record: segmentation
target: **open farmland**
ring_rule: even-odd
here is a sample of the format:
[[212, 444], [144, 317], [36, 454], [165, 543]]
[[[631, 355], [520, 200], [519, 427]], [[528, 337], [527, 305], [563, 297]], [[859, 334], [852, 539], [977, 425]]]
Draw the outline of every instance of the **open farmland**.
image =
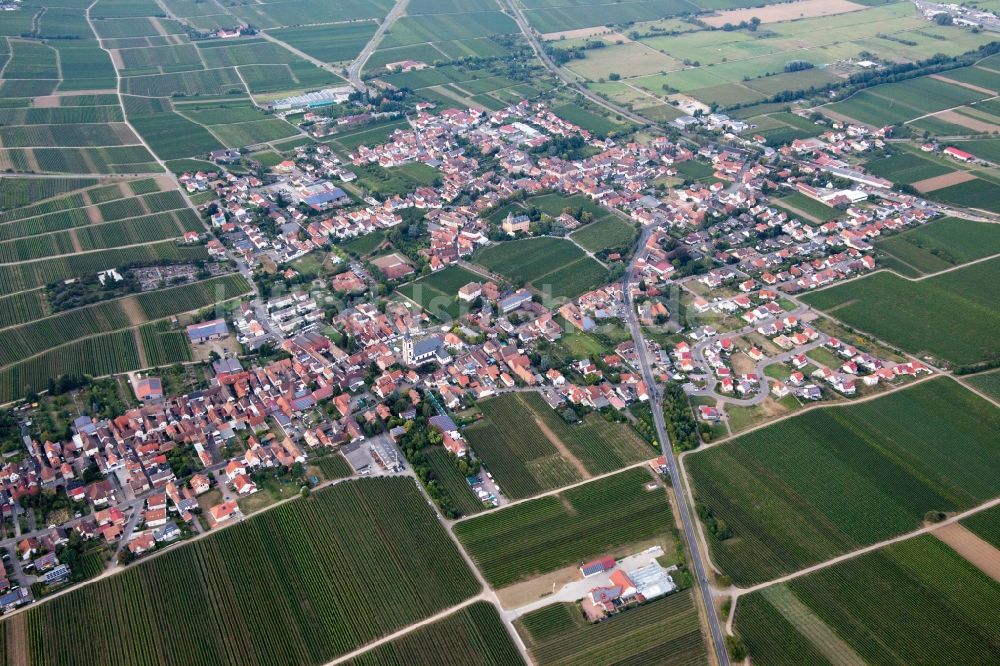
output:
[[966, 528], [995, 547], [1000, 549], [1000, 507], [993, 507], [993, 508], [980, 512], [961, 521], [961, 524]]
[[1000, 370], [963, 378], [963, 380], [969, 383], [976, 389], [997, 400], [1000, 400]]
[[418, 304], [437, 319], [444, 321], [458, 318], [463, 306], [468, 310], [468, 303], [461, 302], [457, 296], [459, 288], [471, 282], [483, 282], [483, 277], [458, 266], [449, 266], [444, 269], [421, 278], [401, 288], [401, 293]]
[[586, 622], [576, 604], [557, 603], [532, 612], [518, 619], [515, 625], [525, 641], [532, 656], [540, 666], [569, 666], [577, 664], [653, 663], [665, 666], [685, 666], [708, 663], [692, 591], [684, 590], [624, 612], [613, 618], [594, 624]]
[[[184, 331], [160, 330], [150, 325], [140, 330], [141, 352], [136, 346], [132, 326], [198, 309], [248, 293], [251, 287], [241, 275], [235, 274], [169, 289], [153, 291], [63, 312], [4, 330], [5, 344], [0, 350], [0, 403], [46, 388], [49, 380], [64, 374], [84, 374], [99, 376], [190, 359], [190, 350]], [[114, 344], [122, 343], [122, 353], [115, 353]]]
[[348, 61], [355, 58], [374, 33], [377, 27], [374, 22], [366, 21], [336, 25], [324, 25], [278, 29], [268, 32], [274, 37], [313, 57], [326, 62]]
[[995, 610], [1000, 602], [1000, 585], [932, 536], [926, 535], [896, 544], [788, 582], [740, 598], [736, 609], [735, 629], [744, 640], [754, 664], [780, 666], [807, 663], [877, 663], [881, 664], [992, 663], [1000, 647], [1000, 630], [995, 620]]
[[613, 550], [631, 554], [630, 548], [657, 539], [662, 545], [673, 525], [672, 513], [664, 489], [659, 483], [649, 489], [652, 477], [647, 469], [637, 468], [585, 484], [562, 492], [493, 511], [456, 523], [454, 531], [490, 583], [499, 587], [604, 555]]
[[854, 94], [851, 98], [829, 105], [830, 110], [870, 125], [880, 127], [885, 125], [906, 122], [925, 115], [987, 98], [988, 94], [928, 77], [921, 77], [900, 82], [881, 85], [866, 89]]
[[[3, 623], [7, 640], [25, 643], [32, 664], [95, 664], [112, 650], [122, 664], [223, 664], [268, 663], [279, 651], [285, 664], [319, 664], [466, 599], [477, 591], [477, 583], [410, 478], [352, 480], [261, 513], [237, 525], [28, 610], [16, 620]], [[92, 623], [62, 623], [72, 609], [85, 609]], [[268, 632], [256, 631], [262, 617], [268, 617]]]
[[732, 536], [728, 539], [707, 536], [716, 564], [740, 586], [765, 581], [857, 548], [919, 527], [927, 511], [963, 511], [1000, 494], [1000, 480], [992, 472], [1000, 462], [1000, 414], [993, 406], [950, 379], [938, 378], [862, 404], [813, 410], [686, 458], [697, 500]]
[[930, 197], [956, 206], [995, 212], [1000, 212], [1000, 185], [994, 182], [980, 178], [970, 180], [935, 190], [927, 195]]
[[972, 221], [956, 218], [943, 218], [914, 229], [876, 241], [875, 247], [891, 256], [896, 262], [900, 262], [917, 274], [925, 274], [947, 269], [957, 265], [985, 257], [1000, 252], [1000, 225]]
[[[508, 394], [478, 403], [485, 418], [465, 429], [464, 434], [477, 455], [494, 475], [503, 493], [510, 498], [522, 498], [580, 480], [583, 476], [569, 461], [565, 459], [537, 425], [532, 424], [527, 407], [518, 394]], [[509, 426], [513, 423], [519, 423], [517, 432]]]
[[494, 606], [485, 602], [477, 602], [443, 619], [362, 654], [347, 662], [351, 666], [435, 666], [442, 663], [442, 656], [447, 655], [448, 666], [512, 666], [524, 662]]
[[897, 183], [911, 184], [919, 181], [949, 173], [954, 170], [938, 162], [924, 158], [917, 154], [908, 152], [900, 152], [894, 155], [876, 158], [865, 163], [865, 169], [869, 172]]
[[596, 252], [617, 248], [626, 248], [631, 245], [636, 235], [636, 229], [613, 214], [593, 222], [573, 232], [570, 237], [589, 251]]
[[530, 413], [524, 416], [542, 421], [547, 428], [584, 466], [592, 474], [606, 473], [650, 457], [654, 451], [627, 424], [609, 422], [598, 414], [588, 415], [580, 424], [568, 425], [560, 414], [553, 410], [537, 392], [525, 392], [520, 394], [520, 398]]
[[552, 298], [566, 297], [571, 299], [606, 282], [608, 274], [606, 270], [571, 242], [563, 239], [543, 237], [504, 242], [488, 247], [476, 254], [475, 261], [490, 270], [501, 274], [516, 283], [523, 282]]
[[910, 281], [885, 272], [875, 274], [803, 296], [805, 302], [827, 312], [847, 324], [867, 332], [913, 353], [928, 353], [955, 364], [973, 363], [997, 351], [997, 342], [1000, 338], [1000, 315], [996, 308], [995, 295], [990, 286], [1000, 281], [1000, 259], [993, 259], [917, 281]]

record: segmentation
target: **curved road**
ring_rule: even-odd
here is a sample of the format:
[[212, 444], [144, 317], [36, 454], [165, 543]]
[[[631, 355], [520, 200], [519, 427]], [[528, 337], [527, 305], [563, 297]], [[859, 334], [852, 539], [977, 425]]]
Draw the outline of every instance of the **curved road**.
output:
[[682, 477], [666, 429], [663, 413], [662, 396], [654, 377], [648, 360], [646, 344], [631, 296], [629, 286], [633, 278], [636, 260], [643, 252], [652, 229], [646, 228], [640, 236], [638, 247], [624, 279], [624, 296], [626, 304], [628, 323], [635, 346], [641, 372], [645, 381], [651, 390], [650, 401], [653, 418], [661, 448], [666, 458], [668, 470], [675, 493], [677, 508], [690, 554], [692, 567], [705, 609], [713, 647], [719, 666], [729, 666], [730, 662], [722, 628], [714, 605], [712, 591], [707, 578], [705, 565], [697, 537], [696, 528], [690, 507], [686, 499]]

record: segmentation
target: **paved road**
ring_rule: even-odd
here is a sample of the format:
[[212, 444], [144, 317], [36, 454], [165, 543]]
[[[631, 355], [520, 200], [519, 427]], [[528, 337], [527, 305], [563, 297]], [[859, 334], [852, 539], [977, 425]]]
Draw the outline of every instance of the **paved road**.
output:
[[635, 113], [606, 100], [580, 84], [552, 61], [545, 51], [538, 38], [529, 24], [516, 0], [503, 0], [503, 4], [510, 10], [512, 16], [525, 36], [536, 55], [545, 67], [554, 73], [563, 83], [572, 88], [591, 101], [640, 125], [646, 125], [657, 126], [654, 122]]
[[348, 68], [348, 78], [352, 86], [360, 92], [368, 89], [361, 79], [361, 73], [366, 63], [382, 39], [385, 32], [404, 12], [409, 0], [396, 0], [395, 4], [379, 25], [375, 33]]
[[624, 292], [628, 314], [627, 318], [643, 377], [651, 391], [651, 410], [660, 443], [665, 456], [685, 537], [691, 557], [691, 565], [706, 613], [713, 648], [720, 666], [729, 666], [730, 662], [723, 633], [713, 601], [712, 591], [707, 578], [705, 564], [698, 544], [696, 526], [686, 496], [680, 471], [667, 433], [663, 414], [662, 393], [654, 377], [648, 360], [646, 344], [628, 285], [632, 282], [637, 257], [642, 255], [652, 229], [645, 229], [640, 236], [638, 248], [629, 266], [624, 283]]

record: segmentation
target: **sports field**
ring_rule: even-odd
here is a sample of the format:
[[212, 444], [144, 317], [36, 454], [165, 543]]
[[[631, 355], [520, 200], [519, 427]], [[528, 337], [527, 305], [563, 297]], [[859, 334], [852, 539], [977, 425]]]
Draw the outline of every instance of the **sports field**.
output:
[[948, 378], [937, 378], [861, 404], [813, 410], [685, 458], [703, 520], [715, 523], [717, 536], [707, 535], [714, 562], [740, 586], [769, 580], [859, 547], [919, 528], [927, 511], [964, 511], [1000, 494], [1000, 480], [990, 471], [1000, 464], [1000, 414], [992, 405]]
[[914, 354], [930, 354], [945, 361], [956, 364], [973, 363], [997, 351], [997, 342], [1000, 338], [1000, 314], [996, 307], [995, 295], [990, 286], [1000, 281], [1000, 259], [992, 259], [917, 281], [910, 281], [888, 273], [878, 273], [802, 296], [803, 301], [854, 327], [858, 328]]

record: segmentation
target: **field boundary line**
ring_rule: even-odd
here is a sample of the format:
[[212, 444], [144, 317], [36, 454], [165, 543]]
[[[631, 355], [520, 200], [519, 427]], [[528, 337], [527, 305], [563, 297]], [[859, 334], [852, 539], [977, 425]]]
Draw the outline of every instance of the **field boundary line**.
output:
[[651, 458], [625, 466], [613, 471], [595, 475], [588, 479], [584, 479], [558, 488], [548, 490], [538, 494], [513, 500], [504, 505], [481, 511], [473, 515], [461, 517], [450, 522], [453, 525], [503, 510], [507, 508], [545, 497], [556, 495], [583, 485], [601, 480], [605, 478], [637, 468], [648, 466]]
[[894, 393], [905, 390], [924, 382], [943, 377], [951, 376], [942, 370], [930, 375], [925, 375], [905, 384], [894, 386], [888, 390], [852, 400], [813, 403], [789, 414], [756, 425], [723, 438], [702, 445], [697, 448], [682, 452], [679, 456], [680, 461], [690, 456], [730, 442], [740, 437], [803, 414], [820, 409], [844, 408], [860, 404], [888, 396]]
[[775, 579], [744, 588], [732, 587], [732, 597], [736, 599], [744, 595], [793, 580], [840, 563], [909, 539], [931, 533], [936, 530], [958, 522], [973, 515], [1000, 505], [1000, 497], [996, 497], [965, 511], [958, 513], [942, 521], [869, 545], [785, 575]]
[[332, 666], [346, 662], [384, 644], [405, 636], [418, 629], [444, 619], [480, 601], [489, 603], [489, 599], [484, 592], [480, 593], [460, 603], [414, 623], [406, 626], [390, 634], [366, 644], [350, 652], [325, 663], [323, 666]]
[[[73, 585], [21, 607], [8, 612], [3, 615], [4, 620], [22, 614], [39, 605], [61, 596], [90, 585], [100, 580], [131, 570], [167, 553], [177, 550], [174, 546], [185, 546], [236, 525], [242, 524], [248, 517], [252, 518], [290, 502], [302, 499], [301, 495], [296, 494], [273, 503], [256, 511], [248, 516], [244, 515], [238, 520], [221, 524], [214, 528], [196, 534], [188, 539], [174, 542], [161, 550], [155, 550], [132, 564], [125, 566], [117, 564], [94, 577]], [[312, 488], [312, 493], [340, 483], [359, 480], [359, 477], [351, 476], [343, 478], [324, 481]], [[129, 502], [130, 510], [139, 511], [146, 501], [146, 496], [144, 495]], [[213, 471], [225, 467], [220, 462], [215, 465], [202, 471]], [[17, 543], [18, 537], [13, 537], [5, 542]], [[26, 538], [24, 534], [19, 538]]]
[[[98, 252], [105, 252], [159, 244], [180, 238], [181, 234], [163, 239], [125, 245], [119, 245], [109, 248], [98, 248], [78, 253], [64, 253], [20, 261], [0, 263], [0, 266], [17, 266], [55, 259], [81, 256]], [[113, 222], [102, 224], [113, 224]]]
[[[228, 277], [240, 274], [238, 271], [210, 277], [206, 280], [196, 280], [195, 282], [159, 290], [153, 290], [145, 292], [132, 293], [116, 298], [109, 299], [71, 309], [59, 311], [55, 311], [48, 315], [43, 316], [24, 323], [7, 326], [0, 326], [0, 331], [5, 331], [26, 326], [55, 317], [72, 312], [80, 312], [89, 308], [97, 308], [106, 304], [121, 302], [127, 299], [147, 294], [160, 293], [160, 294], [167, 293], [172, 289], [179, 287], [191, 286], [197, 284], [201, 284], [211, 279]], [[31, 293], [29, 292], [45, 289], [45, 285], [41, 286], [14, 293]], [[148, 320], [142, 323], [149, 323]], [[7, 294], [5, 297], [13, 294]]]

